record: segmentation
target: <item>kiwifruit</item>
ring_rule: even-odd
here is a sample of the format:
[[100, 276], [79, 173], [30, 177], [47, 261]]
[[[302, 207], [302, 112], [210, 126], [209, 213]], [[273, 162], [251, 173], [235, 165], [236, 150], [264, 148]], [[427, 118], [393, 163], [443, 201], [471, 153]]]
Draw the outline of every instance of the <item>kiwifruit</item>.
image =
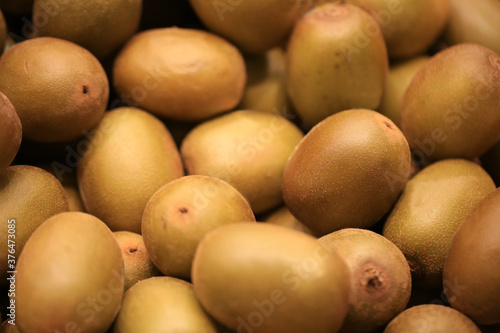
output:
[[439, 37], [445, 26], [448, 17], [450, 4], [450, 0], [422, 0], [404, 1], [382, 0], [347, 0], [344, 2], [359, 6], [371, 14], [380, 26], [387, 45], [387, 50], [391, 58], [406, 58], [424, 53]]
[[288, 47], [287, 87], [290, 98], [305, 126], [310, 128], [323, 119], [337, 112], [354, 108], [376, 109], [380, 104], [388, 70], [388, 60], [386, 48], [378, 23], [367, 13], [356, 6], [345, 4], [327, 4], [315, 8], [298, 21], [291, 35]]
[[251, 53], [262, 53], [285, 42], [296, 21], [317, 3], [323, 2], [319, 0], [308, 1], [296, 0], [270, 0], [248, 1], [239, 0], [231, 1], [218, 1], [190, 0], [191, 5], [198, 16], [209, 29], [231, 41], [244, 51]]
[[236, 189], [224, 181], [210, 177], [198, 175], [193, 175], [180, 178], [167, 183], [153, 195], [146, 206], [142, 220], [142, 233], [144, 241], [152, 260], [165, 275], [188, 279], [190, 278], [192, 262], [198, 244], [207, 233], [223, 225], [245, 221], [254, 222], [255, 218], [248, 202]]
[[0, 7], [5, 14], [18, 16], [30, 13], [32, 9], [34, 0], [0, 0]]
[[218, 333], [217, 325], [206, 313], [200, 305], [193, 290], [193, 286], [188, 282], [171, 277], [154, 277], [140, 281], [128, 290], [124, 297], [122, 306], [114, 324], [112, 333], [140, 333], [177, 332]]
[[7, 168], [8, 168], [14, 159], [20, 147], [22, 138], [22, 127], [21, 122], [13, 106], [7, 97], [0, 91], [0, 173]]
[[232, 109], [237, 106], [242, 96], [246, 78], [244, 59], [238, 49], [220, 37], [205, 31], [172, 27], [145, 31], [131, 38], [117, 56], [113, 69], [113, 80], [116, 91], [125, 99], [159, 116], [186, 121], [202, 120]]
[[383, 235], [398, 246], [406, 257], [412, 270], [413, 283], [423, 288], [441, 288], [443, 267], [447, 251], [453, 235], [468, 214], [482, 198], [496, 188], [490, 176], [477, 164], [466, 160], [456, 159], [447, 159], [435, 163], [425, 168], [409, 181], [403, 193], [388, 218], [384, 226]]
[[481, 333], [478, 327], [466, 316], [458, 311], [445, 306], [433, 304], [426, 304], [413, 307], [404, 311], [391, 321], [384, 331], [384, 333], [436, 333], [449, 332], [472, 333]]
[[68, 141], [83, 135], [87, 131], [97, 125], [106, 109], [109, 93], [108, 81], [104, 70], [97, 59], [87, 50], [73, 43], [60, 39], [48, 37], [30, 39], [16, 44], [4, 53], [0, 59], [0, 89], [10, 100], [19, 116], [22, 124], [24, 137], [35, 141], [48, 142]]
[[203, 307], [217, 320], [224, 325], [239, 332], [270, 333], [282, 332], [293, 333], [305, 332], [328, 333], [337, 332], [341, 326], [349, 307], [350, 280], [348, 270], [344, 262], [335, 252], [329, 253], [319, 244], [315, 238], [297, 231], [266, 223], [237, 223], [218, 228], [207, 235], [199, 244], [193, 264], [192, 278], [195, 292]]
[[453, 237], [447, 255], [443, 272], [444, 291], [452, 307], [467, 315], [477, 323], [487, 325], [500, 324], [500, 245], [498, 241], [500, 236], [500, 226], [498, 222], [500, 218], [500, 189], [496, 189], [480, 201], [460, 226]]
[[5, 46], [7, 38], [7, 28], [4, 16], [2, 11], [0, 8], [0, 55], [3, 53]]
[[72, 1], [34, 0], [32, 18], [34, 30], [38, 36], [55, 37], [71, 41], [84, 47], [90, 51], [98, 58], [102, 58], [110, 54], [128, 40], [137, 30], [141, 16], [142, 0], [91, 0], [82, 2]]
[[482, 46], [474, 44], [460, 44], [441, 51], [430, 59], [415, 76], [409, 86], [403, 99], [401, 114], [402, 129], [410, 145], [420, 157], [431, 161], [446, 158], [464, 158], [471, 159], [482, 155], [500, 140], [500, 113], [497, 112], [500, 95], [500, 55]]
[[126, 291], [139, 281], [161, 274], [160, 272], [151, 260], [144, 243], [143, 237], [139, 234], [126, 231], [119, 231], [113, 233], [120, 247], [124, 261], [125, 267], [124, 275], [125, 279], [125, 283], [124, 290]]
[[290, 155], [303, 136], [302, 132], [292, 123], [278, 114], [260, 111], [236, 111], [202, 123], [194, 128], [185, 138], [181, 147], [181, 154], [188, 173], [205, 175], [221, 179], [233, 186], [247, 198], [255, 214], [262, 213], [282, 203], [282, 197], [281, 186], [283, 171]]
[[489, 48], [497, 53], [500, 53], [500, 45], [497, 32], [500, 31], [500, 20], [497, 19], [500, 15], [500, 3], [496, 0], [477, 0], [473, 2], [465, 0], [450, 0], [450, 12], [444, 34], [444, 39], [448, 44], [469, 43], [476, 43]]
[[371, 231], [362, 229], [346, 228], [323, 236], [317, 241], [329, 252], [336, 252], [345, 262], [350, 270], [351, 282], [351, 300], [352, 304], [340, 332], [352, 333], [361, 332], [373, 332], [384, 326], [397, 315], [404, 310], [410, 297], [411, 289], [411, 278], [409, 265], [402, 252], [391, 242], [382, 236]]
[[16, 323], [22, 332], [65, 332], [78, 330], [83, 333], [105, 333], [111, 325], [120, 307], [124, 288], [124, 265], [120, 249], [111, 231], [102, 221], [86, 213], [69, 212], [56, 215], [46, 220], [31, 236], [19, 258], [17, 265], [15, 300], [16, 308]]
[[270, 223], [288, 228], [312, 235], [312, 231], [306, 226], [298, 220], [293, 215], [286, 206], [284, 206], [272, 212], [269, 216], [264, 219], [264, 222]]
[[[69, 207], [63, 188], [56, 178], [49, 173], [43, 170], [32, 166], [18, 165], [9, 167], [0, 176], [0, 221], [4, 221], [0, 233], [0, 255], [6, 260], [2, 260], [0, 264], [0, 280], [2, 285], [7, 283], [6, 277], [8, 276], [7, 271], [13, 271], [12, 267], [8, 267], [11, 262], [7, 261], [9, 247], [8, 244], [13, 244], [7, 240], [15, 240], [15, 259], [21, 253], [26, 242], [31, 235], [39, 226], [44, 221], [51, 216], [68, 211]], [[16, 232], [9, 231], [7, 221], [15, 227], [10, 229]], [[15, 239], [7, 235], [14, 233]]]
[[264, 55], [247, 55], [245, 58], [247, 73], [247, 82], [245, 88], [244, 93], [238, 108], [244, 110], [248, 110], [265, 111], [279, 113], [290, 113], [285, 82], [286, 59], [285, 53], [282, 48], [273, 48]]
[[149, 199], [157, 190], [170, 181], [183, 175], [183, 167], [178, 150], [167, 128], [154, 116], [140, 109], [123, 107], [115, 109], [107, 113], [99, 125], [90, 135], [89, 150], [85, 153], [77, 170], [79, 187], [86, 210], [101, 219], [114, 231], [129, 231], [137, 233], [141, 233], [141, 220], [144, 209]]
[[406, 184], [410, 171], [410, 152], [407, 141], [401, 132], [391, 120], [375, 111], [363, 109], [354, 109], [338, 113], [327, 118], [315, 126], [303, 139], [290, 157], [283, 176], [283, 196], [286, 204], [294, 216], [312, 230], [318, 237], [343, 228], [368, 228], [376, 223], [393, 205]]
[[391, 66], [387, 79], [384, 93], [381, 104], [379, 108], [380, 112], [389, 118], [398, 126], [400, 126], [401, 120], [401, 116], [400, 116], [403, 97], [409, 85], [413, 78], [420, 69], [430, 58], [427, 56], [419, 56], [403, 62], [401, 62]]

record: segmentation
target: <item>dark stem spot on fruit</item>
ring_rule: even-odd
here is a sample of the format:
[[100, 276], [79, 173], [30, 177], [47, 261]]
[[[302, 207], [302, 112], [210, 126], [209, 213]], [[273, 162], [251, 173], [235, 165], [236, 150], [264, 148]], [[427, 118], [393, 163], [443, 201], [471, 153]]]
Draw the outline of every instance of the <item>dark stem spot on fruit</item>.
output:
[[83, 94], [88, 94], [88, 88], [85, 84], [83, 87]]
[[388, 128], [393, 129], [394, 129], [391, 123], [390, 123], [386, 121], [384, 121], [384, 123]]
[[137, 252], [138, 249], [136, 247], [134, 248], [129, 248], [128, 252], [129, 250], [129, 253], [133, 253]]
[[181, 207], [177, 210], [179, 210], [179, 212], [183, 214], [188, 213], [188, 209], [184, 207]]
[[380, 297], [388, 290], [391, 283], [391, 279], [387, 274], [385, 268], [378, 264], [372, 262], [362, 265], [358, 270], [356, 276], [358, 280], [360, 291], [370, 296], [375, 297]]

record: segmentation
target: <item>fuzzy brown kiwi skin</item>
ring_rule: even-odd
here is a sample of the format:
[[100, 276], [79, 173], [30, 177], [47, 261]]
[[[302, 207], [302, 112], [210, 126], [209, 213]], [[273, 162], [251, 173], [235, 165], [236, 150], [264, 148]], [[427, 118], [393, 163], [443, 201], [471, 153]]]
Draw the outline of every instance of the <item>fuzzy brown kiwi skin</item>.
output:
[[500, 260], [500, 246], [498, 240], [500, 236], [500, 226], [498, 222], [500, 217], [500, 190], [496, 189], [478, 203], [474, 209], [461, 225], [453, 237], [450, 247], [448, 251], [443, 273], [444, 291], [452, 307], [462, 312], [479, 324], [487, 325], [500, 324]]
[[385, 329], [383, 333], [433, 333], [450, 332], [473, 333], [482, 333], [472, 320], [463, 314], [456, 310], [445, 306], [433, 304], [425, 304], [423, 305], [415, 306], [404, 311], [394, 318]]
[[0, 141], [2, 144], [0, 147], [0, 173], [9, 167], [18, 152], [22, 138], [22, 127], [21, 122], [13, 106], [7, 97], [0, 91], [0, 119], [2, 120], [0, 124]]
[[340, 332], [350, 333], [359, 332], [372, 332], [386, 325], [391, 319], [404, 310], [410, 297], [411, 289], [411, 280], [410, 269], [402, 252], [392, 243], [382, 236], [369, 230], [348, 228], [324, 236], [317, 241], [329, 251], [334, 251], [344, 259], [351, 273], [351, 308], [348, 314]]
[[407, 184], [405, 190], [392, 210], [384, 226], [383, 235], [398, 246], [406, 257], [410, 266], [414, 285], [428, 289], [442, 288], [442, 273], [447, 251], [453, 235], [459, 227], [463, 220], [482, 198], [496, 188], [490, 176], [478, 164], [462, 159], [447, 159], [435, 163], [425, 168], [414, 176]]
[[440, 52], [430, 59], [415, 76], [405, 93], [401, 110], [401, 127], [412, 149], [417, 151], [420, 156], [429, 161], [434, 161], [447, 158], [460, 158], [471, 159], [481, 156], [500, 140], [500, 115], [497, 111], [500, 94], [500, 55], [485, 47], [475, 44], [458, 44]]

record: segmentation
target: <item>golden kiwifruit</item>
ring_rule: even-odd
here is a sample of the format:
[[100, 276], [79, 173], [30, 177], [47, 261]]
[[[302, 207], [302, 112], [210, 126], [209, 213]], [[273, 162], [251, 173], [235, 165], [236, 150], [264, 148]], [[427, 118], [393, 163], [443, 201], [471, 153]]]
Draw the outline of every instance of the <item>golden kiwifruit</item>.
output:
[[476, 43], [482, 45], [491, 49], [497, 53], [500, 53], [500, 43], [498, 37], [498, 31], [500, 31], [500, 2], [496, 0], [477, 0], [473, 2], [466, 0], [450, 0], [450, 11], [449, 18], [447, 22], [444, 34], [444, 40], [448, 43], [452, 44], [465, 43]]
[[18, 16], [28, 14], [31, 12], [33, 5], [34, 0], [0, 0], [0, 7], [2, 11], [6, 14], [10, 15], [14, 15]]
[[[0, 177], [0, 221], [4, 221], [0, 233], [0, 254], [3, 259], [0, 265], [0, 278], [1, 284], [7, 283], [7, 271], [13, 271], [12, 262], [7, 260], [10, 253], [8, 245], [15, 241], [15, 259], [21, 253], [27, 240], [43, 221], [52, 216], [69, 210], [68, 202], [65, 196], [64, 190], [56, 178], [44, 170], [31, 166], [20, 165], [9, 167]], [[14, 227], [8, 228], [7, 221]]]
[[181, 153], [188, 173], [206, 175], [224, 180], [241, 192], [249, 202], [255, 214], [262, 213], [282, 203], [281, 183], [284, 168], [290, 155], [303, 137], [303, 133], [291, 122], [277, 114], [260, 111], [236, 111], [202, 123], [194, 128], [185, 138], [181, 147]]
[[283, 196], [286, 204], [294, 216], [312, 230], [318, 237], [343, 228], [368, 228], [373, 225], [386, 214], [395, 202], [407, 182], [410, 171], [410, 150], [403, 134], [391, 120], [375, 111], [362, 109], [355, 109], [338, 113], [327, 118], [315, 126], [303, 139], [290, 157], [283, 176]]
[[183, 176], [183, 168], [179, 153], [169, 132], [162, 122], [149, 113], [136, 108], [122, 107], [107, 113], [97, 128], [93, 131], [88, 150], [83, 157], [78, 168], [78, 183], [84, 204], [87, 211], [103, 220], [113, 231], [128, 231], [140, 233], [142, 215], [147, 202], [156, 191], [171, 180]]
[[341, 326], [349, 307], [350, 280], [348, 270], [344, 262], [335, 252], [329, 253], [319, 244], [315, 238], [297, 231], [266, 223], [237, 223], [218, 228], [207, 235], [199, 244], [193, 264], [192, 278], [195, 292], [202, 305], [213, 317], [226, 326], [239, 332], [270, 333], [282, 332], [293, 333], [313, 332], [318, 333], [328, 333], [337, 332]]
[[18, 151], [22, 140], [22, 127], [21, 122], [13, 106], [7, 97], [0, 91], [0, 173], [10, 166]]
[[114, 63], [113, 74], [114, 87], [123, 99], [128, 99], [139, 106], [157, 115], [178, 120], [192, 121], [205, 119], [236, 107], [242, 96], [246, 78], [244, 59], [238, 49], [220, 37], [205, 31], [173, 27], [144, 31], [134, 36], [121, 50]]
[[139, 234], [126, 231], [119, 231], [113, 233], [120, 247], [124, 261], [125, 268], [124, 272], [125, 282], [124, 290], [126, 291], [135, 284], [140, 281], [157, 275], [161, 275], [161, 273], [151, 260], [144, 243], [143, 237]]
[[305, 126], [310, 128], [323, 119], [337, 112], [354, 108], [376, 109], [380, 104], [388, 70], [388, 57], [383, 37], [377, 22], [368, 14], [356, 6], [345, 4], [326, 4], [311, 11], [298, 22], [292, 33], [288, 47], [287, 88], [292, 102]]
[[480, 201], [454, 234], [447, 255], [443, 272], [444, 291], [452, 307], [465, 314], [479, 324], [490, 325], [500, 323], [500, 247], [499, 241], [500, 237], [500, 189], [496, 189]]
[[241, 0], [229, 1], [223, 1], [217, 0], [213, 2], [202, 0], [189, 0], [196, 13], [208, 28], [231, 41], [244, 51], [252, 53], [262, 53], [285, 42], [296, 21], [317, 3], [324, 2], [320, 0], [307, 1], [295, 0], [268, 0], [246, 1]]
[[387, 45], [388, 53], [391, 58], [398, 58], [409, 57], [424, 53], [439, 37], [445, 26], [448, 17], [450, 4], [450, 0], [411, 0], [407, 1], [381, 0], [346, 0], [345, 2], [361, 7], [373, 16], [380, 26]]
[[351, 307], [340, 331], [345, 333], [368, 332], [376, 331], [384, 326], [405, 309], [411, 294], [411, 277], [409, 265], [402, 252], [391, 242], [382, 236], [371, 231], [362, 229], [346, 228], [323, 236], [317, 241], [329, 252], [335, 251], [345, 262], [350, 270], [351, 282]]
[[500, 140], [500, 114], [498, 110], [500, 94], [500, 55], [482, 46], [474, 44], [460, 44], [439, 52], [426, 63], [414, 77], [405, 94], [401, 111], [401, 127], [411, 147], [422, 159], [435, 160], [447, 158], [462, 158], [471, 159], [482, 155]]
[[413, 78], [423, 65], [427, 63], [430, 58], [427, 56], [420, 56], [391, 66], [386, 82], [385, 89], [381, 104], [379, 108], [380, 112], [389, 118], [398, 126], [400, 126], [401, 120], [401, 116], [400, 116], [403, 97], [407, 89]]
[[268, 217], [264, 219], [264, 223], [265, 222], [281, 226], [295, 230], [300, 231], [304, 233], [312, 235], [313, 234], [311, 230], [297, 219], [289, 210], [286, 206], [285, 206], [278, 209], [271, 213]]
[[142, 233], [144, 241], [152, 260], [165, 275], [186, 279], [190, 279], [192, 262], [197, 247], [199, 243], [207, 233], [223, 225], [240, 222], [255, 222], [255, 218], [248, 202], [234, 187], [219, 179], [198, 175], [192, 175], [173, 180], [165, 185], [152, 196], [145, 209], [142, 220]]
[[15, 299], [18, 316], [16, 322], [22, 332], [60, 332], [78, 329], [81, 333], [103, 333], [107, 331], [119, 310], [124, 289], [124, 264], [118, 244], [112, 233], [104, 223], [92, 215], [78, 212], [68, 212], [56, 215], [48, 219], [35, 231], [26, 244], [16, 266], [16, 292]]
[[141, 16], [142, 0], [88, 0], [83, 2], [71, 1], [35, 0], [33, 6], [32, 21], [38, 36], [44, 36], [55, 37], [71, 41], [84, 47], [90, 51], [98, 58], [102, 58], [110, 54], [128, 40], [137, 30]]
[[445, 306], [433, 304], [427, 304], [410, 308], [404, 311], [391, 321], [384, 331], [384, 333], [438, 333], [449, 332], [472, 333], [481, 333], [478, 327], [466, 316], [458, 311]]
[[453, 235], [457, 230], [464, 219], [479, 201], [490, 192], [494, 190], [495, 186], [490, 176], [477, 164], [466, 160], [456, 159], [447, 159], [435, 163], [423, 169], [410, 180], [384, 225], [383, 235], [398, 246], [406, 257], [412, 270], [413, 283], [418, 286], [429, 288], [441, 288], [443, 268], [447, 251]]
[[124, 297], [122, 305], [113, 327], [113, 333], [140, 333], [177, 332], [218, 333], [217, 323], [209, 317], [199, 303], [193, 290], [193, 286], [188, 282], [171, 277], [154, 277], [141, 281], [128, 290]]
[[87, 50], [73, 43], [60, 39], [48, 37], [27, 40], [14, 45], [5, 52], [0, 59], [0, 89], [10, 100], [19, 116], [22, 124], [24, 137], [36, 141], [47, 142], [68, 141], [83, 135], [87, 131], [97, 125], [105, 111], [109, 93], [108, 81], [104, 70], [97, 59]]
[[284, 50], [280, 48], [275, 48], [270, 50], [264, 55], [249, 55], [245, 57], [247, 73], [247, 81], [243, 96], [238, 107], [240, 109], [274, 112], [284, 114], [290, 112], [289, 108], [285, 82], [286, 58]]

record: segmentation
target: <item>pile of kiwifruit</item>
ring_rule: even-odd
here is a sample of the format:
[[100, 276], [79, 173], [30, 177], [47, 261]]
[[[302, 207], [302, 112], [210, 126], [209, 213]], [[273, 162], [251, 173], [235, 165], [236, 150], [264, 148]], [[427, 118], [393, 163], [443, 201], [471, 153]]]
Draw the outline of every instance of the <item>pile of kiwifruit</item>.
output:
[[500, 78], [500, 0], [0, 0], [0, 309], [2, 333], [500, 333], [500, 188]]

